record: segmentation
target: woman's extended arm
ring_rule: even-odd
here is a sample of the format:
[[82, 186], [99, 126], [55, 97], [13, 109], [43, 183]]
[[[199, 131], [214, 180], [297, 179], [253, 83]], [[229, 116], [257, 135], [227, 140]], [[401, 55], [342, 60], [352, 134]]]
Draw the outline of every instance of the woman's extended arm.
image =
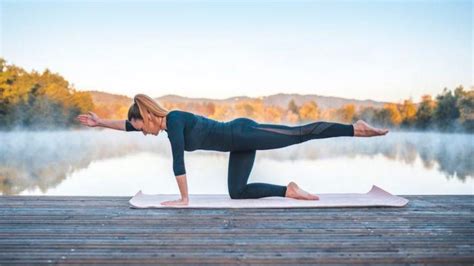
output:
[[119, 130], [125, 131], [125, 125], [126, 121], [124, 120], [115, 120], [105, 119], [101, 119], [98, 121], [98, 125], [104, 127]]
[[91, 127], [97, 127], [97, 126], [109, 128], [119, 130], [125, 131], [126, 129], [126, 120], [120, 120], [102, 119], [94, 113], [92, 112], [88, 112], [88, 114], [82, 114], [77, 116], [76, 119], [82, 123], [83, 125]]

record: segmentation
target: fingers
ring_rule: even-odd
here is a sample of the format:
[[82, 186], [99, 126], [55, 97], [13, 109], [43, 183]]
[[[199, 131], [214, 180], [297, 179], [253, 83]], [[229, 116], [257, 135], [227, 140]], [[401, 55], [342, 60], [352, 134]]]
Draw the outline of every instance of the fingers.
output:
[[90, 116], [88, 115], [78, 115], [76, 118], [76, 120], [80, 122], [81, 124], [86, 126], [90, 126], [88, 122], [90, 121]]
[[80, 123], [84, 125], [88, 126], [87, 120], [79, 120]]
[[76, 120], [82, 121], [86, 121], [90, 118], [88, 117], [76, 117]]
[[176, 200], [172, 201], [167, 201], [159, 203], [162, 205], [169, 206], [188, 205], [188, 203], [181, 200]]
[[88, 112], [90, 115], [92, 119], [97, 120], [99, 119], [99, 116], [93, 112], [92, 111], [88, 111]]
[[91, 116], [87, 114], [81, 114], [77, 116], [75, 117], [77, 118], [90, 118]]
[[76, 120], [87, 122], [87, 121], [94, 120], [94, 117], [92, 115], [86, 114], [81, 114], [77, 116], [76, 115]]

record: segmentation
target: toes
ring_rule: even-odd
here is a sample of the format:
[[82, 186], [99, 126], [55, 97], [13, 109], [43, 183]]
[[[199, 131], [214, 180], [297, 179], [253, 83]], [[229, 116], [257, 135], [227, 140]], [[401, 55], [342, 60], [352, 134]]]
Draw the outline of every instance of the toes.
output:
[[310, 199], [315, 200], [319, 200], [319, 197], [313, 194], [311, 194], [310, 197]]

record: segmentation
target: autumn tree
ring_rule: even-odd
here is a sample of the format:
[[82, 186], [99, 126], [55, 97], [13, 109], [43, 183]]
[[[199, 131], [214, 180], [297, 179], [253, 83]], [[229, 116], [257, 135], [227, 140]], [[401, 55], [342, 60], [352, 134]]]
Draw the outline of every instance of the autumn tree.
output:
[[311, 101], [305, 102], [301, 107], [298, 112], [299, 113], [301, 122], [308, 122], [317, 120], [319, 117], [319, 112], [320, 114], [319, 108], [316, 102], [312, 100]]
[[264, 114], [263, 121], [270, 123], [278, 123], [282, 122], [282, 118], [284, 111], [283, 109], [277, 106], [266, 106], [264, 110]]
[[412, 99], [406, 99], [408, 100], [404, 100], [403, 104], [400, 107], [400, 112], [402, 120], [401, 125], [401, 126], [405, 127], [409, 127], [413, 126], [416, 120], [416, 110], [417, 112], [416, 106], [412, 101]]
[[0, 57], [0, 125], [1, 129], [8, 129], [16, 126], [20, 127], [37, 128], [66, 127], [70, 126], [74, 124], [74, 117], [81, 112], [85, 112], [93, 107], [93, 103], [91, 97], [88, 93], [79, 93], [61, 76], [47, 69], [41, 73], [34, 71], [28, 72], [14, 65], [8, 65], [4, 59]]
[[354, 119], [356, 111], [355, 105], [353, 104], [346, 104], [337, 110], [337, 119], [342, 122], [347, 123], [352, 123]]
[[208, 115], [213, 115], [215, 112], [215, 108], [216, 110], [215, 104], [212, 102], [206, 102], [205, 105], [205, 115], [210, 116]]
[[396, 103], [388, 103], [388, 104], [384, 104], [384, 105], [383, 109], [388, 111], [387, 112], [389, 121], [388, 125], [398, 126], [401, 124], [402, 120], [402, 116]]

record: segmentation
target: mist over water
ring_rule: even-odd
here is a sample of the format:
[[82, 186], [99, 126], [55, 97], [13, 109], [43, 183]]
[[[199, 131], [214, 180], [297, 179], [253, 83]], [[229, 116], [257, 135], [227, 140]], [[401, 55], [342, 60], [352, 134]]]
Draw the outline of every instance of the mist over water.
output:
[[[374, 183], [395, 194], [473, 194], [474, 168], [474, 140], [472, 135], [464, 134], [421, 132], [391, 132], [385, 136], [366, 138], [342, 137], [312, 140], [280, 149], [258, 151], [249, 182], [267, 182], [284, 185], [292, 180], [312, 191], [324, 193], [349, 192], [366, 192]], [[0, 133], [0, 193], [6, 195], [132, 195], [141, 188], [145, 193], [179, 193], [172, 170], [171, 148], [165, 131], [157, 136], [145, 136], [140, 132], [124, 132], [105, 129], [44, 131], [16, 131]], [[228, 153], [198, 150], [184, 153], [190, 194], [227, 194], [227, 177]]]

